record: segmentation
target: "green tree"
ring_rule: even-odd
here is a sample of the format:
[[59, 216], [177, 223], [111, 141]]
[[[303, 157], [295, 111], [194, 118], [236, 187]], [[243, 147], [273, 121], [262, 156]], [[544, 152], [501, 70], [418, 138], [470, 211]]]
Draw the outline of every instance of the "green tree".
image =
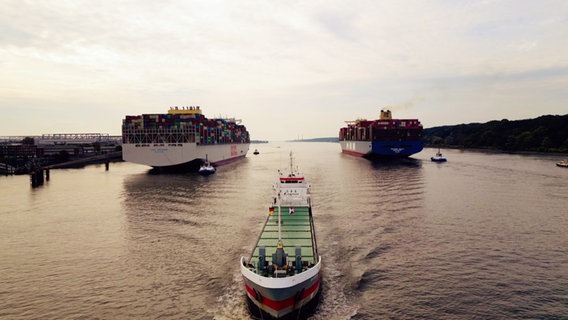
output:
[[552, 142], [549, 137], [545, 137], [542, 141], [540, 147], [540, 151], [548, 151], [552, 146]]
[[441, 137], [437, 136], [433, 136], [432, 139], [432, 145], [438, 146], [442, 144], [443, 140]]
[[518, 142], [522, 144], [519, 147], [519, 149], [531, 150], [535, 148], [537, 143], [536, 144], [536, 140], [534, 137], [533, 133], [529, 131], [525, 131], [518, 136]]
[[563, 148], [568, 149], [568, 138], [566, 138], [566, 141], [565, 139], [561, 146]]
[[447, 136], [444, 140], [444, 144], [448, 146], [453, 145], [454, 145], [454, 140], [456, 140], [452, 137], [454, 136]]
[[34, 138], [30, 137], [25, 137], [21, 142], [22, 144], [27, 145], [34, 145], [35, 143]]

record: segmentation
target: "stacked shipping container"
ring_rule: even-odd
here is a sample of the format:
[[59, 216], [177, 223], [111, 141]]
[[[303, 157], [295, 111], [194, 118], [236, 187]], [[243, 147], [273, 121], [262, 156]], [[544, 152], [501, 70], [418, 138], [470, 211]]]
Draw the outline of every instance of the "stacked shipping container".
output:
[[339, 140], [362, 141], [388, 141], [392, 140], [397, 141], [409, 141], [421, 139], [423, 127], [418, 119], [393, 119], [391, 120], [373, 120], [375, 121], [360, 120], [350, 124], [346, 127], [341, 128], [339, 132]]
[[209, 144], [242, 143], [250, 143], [250, 136], [244, 125], [237, 124], [234, 120], [222, 119], [209, 119], [199, 113], [183, 114], [171, 114], [147, 114], [135, 116], [127, 116], [123, 119], [122, 130], [122, 135], [123, 143], [136, 144], [175, 144], [188, 143]]

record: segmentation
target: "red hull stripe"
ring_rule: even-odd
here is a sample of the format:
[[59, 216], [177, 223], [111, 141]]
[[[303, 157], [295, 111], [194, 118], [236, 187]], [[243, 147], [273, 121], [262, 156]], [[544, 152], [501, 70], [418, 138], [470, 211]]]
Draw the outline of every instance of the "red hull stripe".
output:
[[[288, 298], [280, 301], [272, 300], [266, 297], [263, 297], [260, 303], [276, 311], [279, 311], [291, 307], [295, 304], [295, 295]], [[320, 277], [311, 287], [305, 289], [301, 297], [298, 301], [300, 301], [304, 299], [310, 295], [319, 288], [320, 282]], [[250, 296], [255, 297], [255, 291], [245, 283], [246, 289]]]
[[350, 155], [361, 157], [363, 157], [365, 154], [349, 150], [342, 150], [343, 153]]
[[302, 178], [280, 178], [281, 181], [299, 181], [304, 180], [303, 176]]

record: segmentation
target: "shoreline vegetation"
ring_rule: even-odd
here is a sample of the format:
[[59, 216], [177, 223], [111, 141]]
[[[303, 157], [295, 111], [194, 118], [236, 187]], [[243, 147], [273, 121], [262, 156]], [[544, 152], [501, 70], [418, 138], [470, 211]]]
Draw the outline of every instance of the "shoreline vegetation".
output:
[[568, 153], [568, 115], [546, 115], [534, 119], [518, 120], [511, 121], [506, 119], [490, 121], [485, 123], [475, 123], [436, 127], [424, 129], [423, 140], [427, 147], [437, 147], [467, 149], [478, 149], [520, 153], [525, 152], [552, 153]]

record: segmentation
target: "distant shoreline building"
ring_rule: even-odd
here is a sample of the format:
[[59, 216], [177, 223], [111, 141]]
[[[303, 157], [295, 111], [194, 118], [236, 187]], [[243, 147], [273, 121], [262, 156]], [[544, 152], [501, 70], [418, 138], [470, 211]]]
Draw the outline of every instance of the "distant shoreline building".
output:
[[65, 134], [44, 134], [40, 136], [12, 136], [0, 137], [0, 162], [10, 166], [16, 168], [16, 173], [25, 173], [29, 168], [31, 163], [39, 163], [42, 165], [59, 162], [72, 158], [81, 158], [99, 154], [103, 154], [113, 152], [119, 150], [121, 146], [121, 136], [112, 136], [108, 134], [92, 133], [69, 133]]

